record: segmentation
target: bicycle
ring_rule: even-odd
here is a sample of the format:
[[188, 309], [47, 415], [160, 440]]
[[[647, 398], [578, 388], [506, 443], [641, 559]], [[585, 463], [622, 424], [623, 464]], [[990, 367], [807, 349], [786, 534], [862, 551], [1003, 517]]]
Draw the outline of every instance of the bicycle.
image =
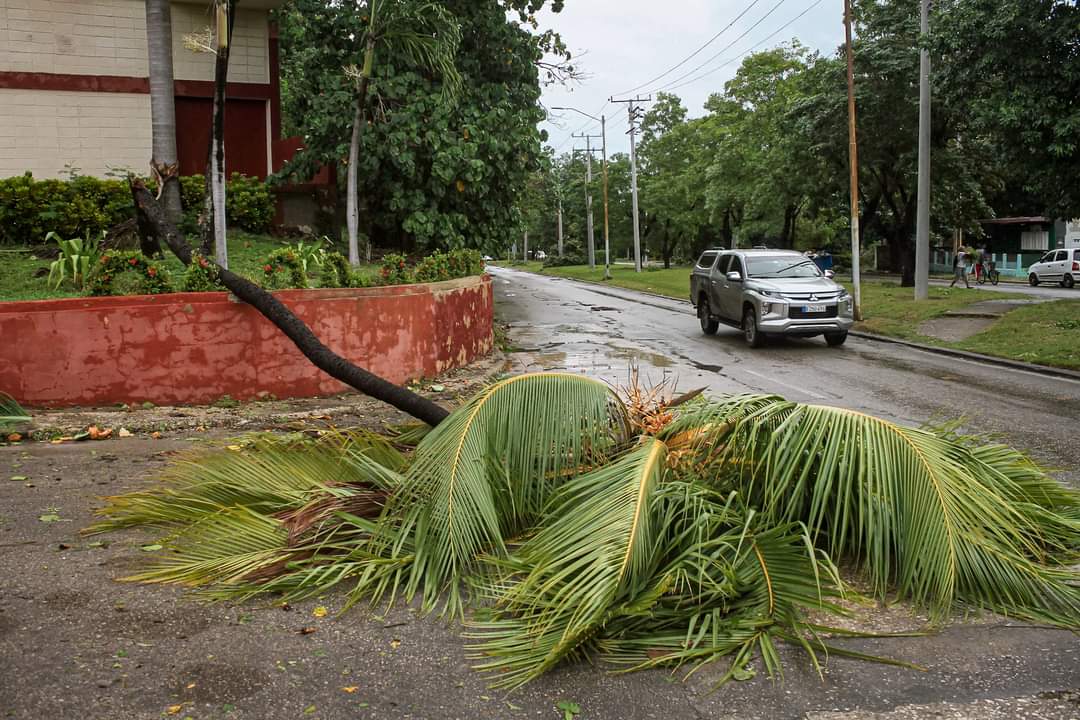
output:
[[998, 285], [1000, 274], [996, 269], [996, 264], [993, 260], [981, 263], [981, 271], [978, 275], [976, 284], [983, 285], [988, 278], [993, 286]]

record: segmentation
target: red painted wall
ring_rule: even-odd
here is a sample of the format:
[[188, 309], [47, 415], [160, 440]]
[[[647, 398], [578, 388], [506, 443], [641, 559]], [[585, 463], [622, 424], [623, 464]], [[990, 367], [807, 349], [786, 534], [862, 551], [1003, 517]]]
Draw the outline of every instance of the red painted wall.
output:
[[[190, 293], [165, 295], [91, 298], [0, 303], [0, 389], [28, 406], [98, 405], [149, 401], [159, 404], [206, 404], [227, 395], [237, 399], [250, 399], [269, 392], [278, 397], [305, 397], [343, 392], [349, 388], [316, 369], [283, 334], [251, 307], [229, 298], [228, 293]], [[332, 350], [397, 384], [423, 375], [430, 376], [468, 363], [492, 350], [493, 297], [489, 276], [436, 283], [359, 289], [286, 290], [276, 293]]]

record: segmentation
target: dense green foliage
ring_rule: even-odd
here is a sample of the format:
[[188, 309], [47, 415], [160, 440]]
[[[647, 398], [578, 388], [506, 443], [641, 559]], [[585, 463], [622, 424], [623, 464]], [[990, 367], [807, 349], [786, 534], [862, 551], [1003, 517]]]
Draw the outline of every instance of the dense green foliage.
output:
[[[133, 217], [134, 207], [130, 190], [126, 181], [80, 176], [67, 180], [36, 180], [28, 173], [24, 175], [0, 179], [0, 245], [42, 242], [47, 233], [54, 232], [63, 237], [97, 235]], [[234, 174], [227, 186], [227, 215], [229, 224], [252, 233], [268, 232], [274, 215], [274, 199], [267, 184], [259, 179]], [[185, 210], [184, 228], [195, 227], [203, 203], [204, 181], [202, 174], [180, 178], [183, 206]]]
[[0, 245], [41, 242], [49, 232], [55, 232], [63, 238], [98, 234], [133, 216], [133, 205], [130, 192], [125, 182], [118, 180], [104, 180], [81, 175], [70, 180], [35, 180], [29, 172], [23, 175], [0, 179]]
[[205, 598], [234, 599], [281, 592], [287, 600], [344, 589], [344, 604], [412, 602], [463, 620], [474, 655], [495, 686], [515, 688], [568, 661], [597, 655], [619, 669], [696, 666], [728, 658], [727, 680], [758, 653], [771, 676], [780, 670], [777, 641], [796, 643], [818, 664], [818, 653], [854, 654], [823, 639], [827, 614], [848, 614], [835, 599], [857, 594], [838, 573], [840, 559], [857, 566], [873, 597], [903, 599], [941, 623], [956, 609], [983, 608], [1064, 628], [1080, 627], [1080, 586], [1077, 582], [1079, 497], [1011, 448], [956, 435], [952, 428], [911, 428], [845, 409], [795, 403], [763, 395], [692, 401], [633, 386], [619, 397], [603, 382], [564, 372], [507, 377], [484, 389], [435, 427], [410, 439], [355, 432], [308, 440], [263, 438], [173, 462], [159, 487], [109, 499], [91, 533], [143, 525], [159, 530], [164, 553], [128, 580], [200, 587]]
[[[542, 52], [557, 47], [557, 39], [549, 34], [534, 35], [529, 31], [527, 16], [509, 20], [507, 10], [534, 12], [546, 3], [536, 0], [452, 0], [441, 4], [460, 24], [461, 40], [455, 63], [463, 83], [452, 104], [444, 97], [439, 79], [418, 73], [410, 57], [389, 47], [374, 62], [370, 120], [360, 140], [359, 209], [361, 230], [376, 246], [411, 251], [470, 247], [491, 252], [504, 247], [505, 239], [522, 223], [517, 205], [529, 174], [538, 164], [541, 136], [535, 125], [543, 118], [538, 106]], [[355, 91], [342, 67], [362, 64], [363, 12], [324, 0], [295, 0], [279, 13], [286, 131], [304, 135], [306, 149], [284, 169], [285, 176], [303, 180], [324, 163], [340, 163], [348, 155]]]

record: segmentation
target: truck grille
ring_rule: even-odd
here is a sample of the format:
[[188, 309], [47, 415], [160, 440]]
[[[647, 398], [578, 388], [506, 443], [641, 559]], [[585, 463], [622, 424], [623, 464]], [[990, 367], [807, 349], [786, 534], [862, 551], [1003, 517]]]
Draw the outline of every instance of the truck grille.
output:
[[803, 312], [801, 307], [795, 306], [791, 306], [789, 310], [789, 318], [794, 319], [816, 319], [833, 318], [837, 317], [837, 305], [831, 305], [826, 307], [825, 312], [817, 312], [809, 313]]

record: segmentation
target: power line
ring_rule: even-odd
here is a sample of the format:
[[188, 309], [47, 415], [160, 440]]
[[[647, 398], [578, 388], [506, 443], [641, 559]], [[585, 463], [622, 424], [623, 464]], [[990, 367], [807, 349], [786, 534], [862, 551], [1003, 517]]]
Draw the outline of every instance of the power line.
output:
[[648, 86], [666, 76], [692, 59], [703, 51], [729, 29], [757, 4], [762, 0], [753, 0], [749, 6], [747, 7], [727, 25], [692, 53], [681, 61], [664, 72], [640, 85], [625, 91], [614, 94], [616, 95], [627, 95]]
[[691, 70], [676, 78], [660, 88], [656, 88], [653, 92], [657, 92], [670, 88], [681, 81], [699, 71], [727, 51], [750, 33], [775, 12], [786, 0], [779, 0], [766, 14], [759, 19], [745, 31], [722, 49]]
[[824, 0], [816, 0], [815, 2], [789, 21], [754, 45], [729, 59], [723, 63], [691, 79], [686, 82], [671, 86], [671, 84], [662, 89], [669, 90], [675, 90], [692, 84], [716, 72], [768, 42], [771, 39], [796, 22], [820, 4]]

